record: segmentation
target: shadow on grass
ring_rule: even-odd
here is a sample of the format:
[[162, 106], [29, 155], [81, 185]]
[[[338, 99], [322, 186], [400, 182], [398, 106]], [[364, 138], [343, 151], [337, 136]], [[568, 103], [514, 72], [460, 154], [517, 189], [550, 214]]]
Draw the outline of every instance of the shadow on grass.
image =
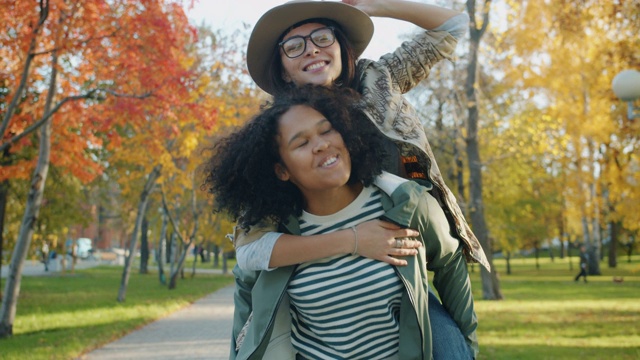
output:
[[555, 345], [545, 346], [542, 350], [540, 344], [530, 346], [522, 345], [481, 346], [480, 354], [477, 360], [568, 360], [576, 359], [577, 360], [600, 360], [604, 359], [627, 360], [635, 360], [640, 358], [640, 349], [628, 347], [586, 347], [582, 345], [570, 346], [559, 346]]
[[[619, 263], [617, 268], [608, 268], [603, 261], [601, 265], [602, 276], [589, 276], [589, 283], [573, 282], [578, 268], [569, 269], [567, 259], [552, 261], [540, 259], [540, 269], [536, 269], [533, 259], [521, 259], [512, 262], [512, 275], [506, 275], [503, 271], [504, 260], [494, 260], [494, 267], [499, 273], [500, 285], [506, 300], [498, 301], [482, 300], [482, 284], [478, 274], [471, 274], [477, 315], [479, 320], [478, 335], [480, 346], [479, 359], [579, 359], [640, 359], [640, 287], [639, 264], [640, 256], [636, 256], [633, 263]], [[623, 278], [624, 282], [613, 282], [614, 277], [618, 279]]]
[[[154, 320], [148, 317], [139, 317], [125, 320], [114, 319], [114, 321], [100, 325], [94, 325], [52, 328], [40, 331], [27, 332], [4, 340], [1, 359], [69, 359], [68, 354], [79, 352], [79, 348], [89, 350], [97, 348], [121, 337], [136, 329]], [[92, 334], [88, 338], [86, 334]]]

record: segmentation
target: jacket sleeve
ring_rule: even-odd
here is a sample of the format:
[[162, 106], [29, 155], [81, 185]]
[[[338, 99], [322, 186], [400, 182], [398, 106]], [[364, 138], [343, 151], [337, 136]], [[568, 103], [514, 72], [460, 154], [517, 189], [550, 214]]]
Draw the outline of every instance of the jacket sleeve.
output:
[[236, 265], [233, 270], [236, 283], [234, 295], [234, 313], [232, 333], [230, 348], [230, 354], [229, 359], [235, 359], [237, 354], [236, 349], [236, 342], [238, 335], [249, 317], [253, 308], [252, 303], [252, 290], [260, 272], [252, 271], [245, 271]]
[[262, 270], [273, 270], [269, 265], [275, 244], [282, 233], [269, 232], [264, 234], [261, 238], [244, 245], [236, 247], [236, 259], [239, 267], [245, 270], [261, 271]]
[[427, 226], [419, 230], [423, 238], [427, 255], [427, 269], [434, 272], [433, 283], [445, 308], [457, 324], [465, 338], [467, 343], [476, 358], [478, 351], [478, 344], [476, 330], [478, 323], [474, 308], [474, 303], [471, 286], [465, 259], [462, 250], [462, 245], [459, 240], [451, 236], [449, 226], [444, 213], [436, 199], [426, 192], [421, 198], [421, 204], [420, 209], [427, 209], [418, 212], [416, 216], [425, 216], [428, 217], [419, 222]]
[[265, 220], [258, 223], [247, 228], [243, 227], [239, 224], [234, 227], [233, 242], [235, 248], [237, 248], [249, 244], [262, 238], [266, 234], [270, 232], [277, 232], [277, 226], [274, 222]]
[[443, 59], [452, 59], [458, 42], [455, 37], [446, 31], [423, 31], [411, 40], [403, 42], [400, 47], [393, 52], [382, 56], [378, 62], [386, 67], [391, 78], [391, 83], [402, 93], [406, 93], [412, 89], [420, 82], [428, 77], [433, 66]]
[[466, 263], [460, 246], [449, 258], [445, 266], [434, 269], [434, 276], [433, 283], [438, 292], [444, 306], [457, 324], [465, 338], [466, 342], [475, 358], [478, 354], [479, 349], [476, 331], [478, 322], [474, 309], [474, 303]]

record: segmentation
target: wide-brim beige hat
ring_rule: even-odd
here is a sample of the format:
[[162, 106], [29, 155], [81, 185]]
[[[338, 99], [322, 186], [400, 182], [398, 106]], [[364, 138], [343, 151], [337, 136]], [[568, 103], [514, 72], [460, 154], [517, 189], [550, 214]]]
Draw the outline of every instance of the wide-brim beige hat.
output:
[[269, 64], [273, 51], [277, 50], [277, 41], [282, 34], [293, 25], [304, 20], [315, 18], [324, 18], [332, 20], [340, 26], [355, 51], [355, 56], [359, 57], [366, 48], [372, 38], [374, 30], [373, 22], [366, 13], [350, 5], [337, 1], [294, 0], [273, 8], [266, 12], [258, 21], [252, 31], [247, 48], [247, 64], [250, 75], [259, 87], [271, 95], [276, 90], [271, 88], [268, 73]]

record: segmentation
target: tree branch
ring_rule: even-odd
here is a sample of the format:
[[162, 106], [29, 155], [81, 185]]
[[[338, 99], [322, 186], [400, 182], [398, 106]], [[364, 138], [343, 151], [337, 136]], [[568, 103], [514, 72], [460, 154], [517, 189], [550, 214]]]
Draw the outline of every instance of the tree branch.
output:
[[490, 19], [489, 18], [491, 3], [492, 0], [486, 0], [484, 5], [483, 6], [483, 23], [481, 28], [479, 31], [480, 38], [483, 35], [488, 27]]
[[480, 29], [478, 29], [476, 21], [475, 12], [476, 4], [475, 0], [468, 0], [466, 3], [467, 11], [470, 18], [470, 33], [472, 37], [477, 38], [481, 38], [488, 27], [490, 19], [489, 17], [491, 4], [492, 0], [486, 0], [483, 6], [483, 21], [482, 25]]
[[187, 243], [186, 242], [179, 229], [178, 225], [174, 220], [169, 210], [166, 200], [166, 198], [163, 184], [161, 184], [161, 191], [163, 208], [169, 219], [175, 231], [175, 232], [183, 243]]
[[166, 199], [164, 188], [163, 184], [161, 184], [161, 191], [163, 208], [169, 219], [175, 231], [178, 235], [183, 244], [190, 245], [193, 241], [198, 230], [199, 226], [199, 215], [202, 213], [197, 210], [196, 201], [196, 197], [195, 190], [192, 190], [192, 209], [194, 217], [194, 225], [191, 233], [189, 237], [188, 241], [184, 238], [177, 224], [172, 217], [167, 204]]
[[[138, 99], [144, 99], [150, 97], [152, 93], [150, 92], [145, 93], [140, 95], [126, 94], [118, 93], [112, 90], [108, 89], [94, 89], [109, 94], [110, 94], [117, 97], [122, 97]], [[103, 99], [105, 98], [101, 98], [99, 99]]]
[[[100, 40], [108, 38], [114, 37], [117, 32], [121, 30], [119, 29], [120, 28], [116, 29], [111, 33], [106, 35], [95, 37], [91, 37], [87, 39], [78, 41], [78, 45], [85, 45], [95, 40]], [[50, 49], [39, 52], [31, 53], [35, 56], [48, 54], [54, 51], [62, 49], [60, 48], [52, 48], [54, 49]]]
[[33, 36], [28, 50], [24, 68], [19, 85], [10, 103], [7, 108], [2, 124], [0, 124], [0, 137], [4, 137], [4, 134], [15, 111], [18, 103], [21, 97], [27, 82], [29, 72], [32, 61], [35, 56], [34, 51], [37, 43], [36, 39], [49, 14], [49, 4], [48, 0], [40, 0], [40, 16], [37, 24], [33, 31]]
[[109, 89], [93, 89], [81, 95], [69, 96], [60, 101], [56, 106], [43, 116], [40, 120], [28, 127], [22, 132], [14, 136], [0, 145], [0, 152], [4, 151], [4, 149], [9, 147], [18, 141], [36, 130], [41, 126], [56, 112], [67, 102], [85, 99], [89, 99], [104, 100], [105, 96], [100, 96], [100, 91], [118, 97], [125, 97], [139, 99], [143, 99], [149, 97], [152, 93], [147, 93], [140, 95], [121, 94]]

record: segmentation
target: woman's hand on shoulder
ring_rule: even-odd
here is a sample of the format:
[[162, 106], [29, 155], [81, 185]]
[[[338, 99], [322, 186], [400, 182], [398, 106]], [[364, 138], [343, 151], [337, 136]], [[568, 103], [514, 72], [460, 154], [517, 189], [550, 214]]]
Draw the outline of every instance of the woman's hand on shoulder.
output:
[[358, 235], [358, 248], [357, 253], [362, 256], [381, 261], [398, 266], [407, 266], [407, 261], [398, 257], [414, 256], [418, 253], [417, 249], [421, 247], [422, 242], [410, 239], [419, 236], [419, 232], [415, 230], [403, 228], [391, 223], [379, 220], [372, 220], [360, 224], [356, 227]]

